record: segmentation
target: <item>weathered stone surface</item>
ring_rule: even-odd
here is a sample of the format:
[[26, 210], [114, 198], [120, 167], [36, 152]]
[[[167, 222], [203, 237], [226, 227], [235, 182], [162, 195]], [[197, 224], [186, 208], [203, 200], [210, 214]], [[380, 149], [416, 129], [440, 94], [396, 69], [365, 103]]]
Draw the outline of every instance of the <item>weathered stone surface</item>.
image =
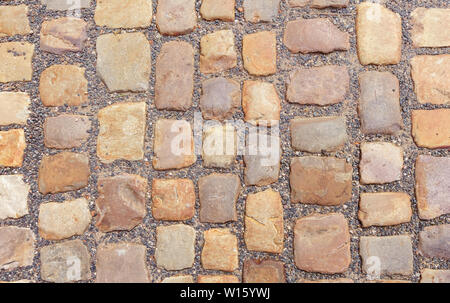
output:
[[240, 180], [238, 175], [213, 173], [207, 176], [199, 177], [198, 183], [199, 189], [200, 211], [199, 215], [201, 223], [224, 223], [237, 220], [236, 203], [241, 189]]
[[143, 33], [137, 32], [135, 33], [111, 34], [100, 35], [97, 39], [97, 72], [108, 88], [112, 92], [120, 92], [124, 91], [141, 92], [148, 90], [151, 70], [151, 50], [149, 42]]
[[441, 224], [443, 225], [428, 226], [424, 228], [424, 230], [419, 233], [419, 250], [422, 255], [426, 257], [433, 258], [438, 258], [446, 260], [450, 260], [450, 224]]
[[87, 116], [62, 114], [58, 116], [45, 118], [44, 127], [44, 143], [46, 147], [61, 149], [80, 147], [88, 139], [89, 135], [88, 131], [91, 129], [91, 122]]
[[26, 124], [27, 120], [29, 116], [30, 112], [28, 108], [30, 104], [30, 98], [27, 93], [19, 92], [0, 92], [0, 125], [18, 124], [22, 125]]
[[195, 200], [196, 200], [194, 183], [189, 179], [152, 179], [152, 212], [154, 219], [159, 220], [182, 221], [191, 219], [195, 213]]
[[360, 180], [361, 184], [382, 184], [401, 180], [402, 176], [403, 160], [403, 151], [402, 147], [394, 145], [395, 144], [384, 142], [365, 142], [361, 144], [361, 159], [359, 167], [360, 169]]
[[277, 72], [277, 50], [276, 33], [272, 31], [263, 31], [255, 33], [244, 35], [242, 52], [244, 67], [251, 75], [264, 76], [273, 74]]
[[100, 244], [97, 249], [97, 260], [96, 264], [97, 274], [96, 283], [146, 283], [150, 282], [149, 275], [146, 264], [146, 247], [142, 244], [121, 242], [121, 243]]
[[311, 53], [330, 53], [334, 51], [344, 51], [349, 50], [350, 46], [348, 33], [341, 31], [339, 28], [326, 18], [316, 18], [314, 19], [300, 19], [288, 22], [285, 29], [283, 41], [287, 48], [293, 53], [300, 53], [304, 54]]
[[243, 283], [286, 283], [285, 275], [285, 271], [283, 262], [269, 259], [263, 260], [253, 259], [249, 259], [244, 261], [243, 272]]
[[132, 1], [114, 0], [97, 0], [94, 19], [96, 24], [100, 26], [105, 26], [111, 28], [142, 28], [150, 26], [152, 18], [152, 0], [136, 0]]
[[202, 94], [200, 98], [200, 107], [204, 119], [210, 120], [212, 119], [221, 121], [231, 119], [236, 111], [241, 105], [241, 97], [240, 84], [233, 80], [221, 77], [211, 78], [202, 82]]
[[146, 128], [146, 106], [145, 102], [123, 102], [111, 105], [102, 109], [98, 113], [98, 118], [100, 126], [99, 133], [97, 140], [97, 154], [102, 162], [109, 163], [120, 159], [132, 161], [138, 160], [142, 160], [144, 156], [144, 140]]
[[316, 204], [325, 206], [340, 205], [346, 203], [351, 199], [352, 189], [352, 166], [343, 159], [331, 157], [324, 157], [310, 156], [308, 157], [296, 157], [291, 160], [290, 185], [291, 187], [291, 202], [294, 203]]
[[218, 125], [214, 124], [213, 126], [205, 127], [203, 132], [202, 149], [203, 166], [207, 167], [226, 168], [232, 166], [235, 162], [237, 151], [237, 147], [238, 143], [235, 128], [230, 124]]
[[0, 62], [3, 62], [0, 65], [0, 83], [12, 82], [19, 81], [31, 81], [32, 77], [33, 70], [32, 65], [32, 59], [34, 55], [34, 45], [30, 43], [26, 42], [6, 42], [4, 43], [0, 43]]
[[315, 67], [308, 69], [297, 69], [291, 72], [288, 80], [286, 96], [288, 101], [292, 103], [321, 105], [322, 106], [339, 103], [343, 101], [349, 89], [350, 78], [347, 68], [343, 66], [330, 65], [330, 66]]
[[276, 88], [272, 83], [258, 81], [246, 80], [243, 85], [242, 98], [242, 105], [245, 117], [244, 116], [245, 121], [253, 125], [268, 126], [274, 126], [279, 124], [281, 107], [281, 101]]
[[130, 230], [141, 223], [146, 214], [146, 202], [147, 180], [137, 175], [121, 174], [121, 175], [110, 177], [99, 178], [98, 183], [98, 191], [99, 195], [96, 201], [96, 205], [98, 216], [96, 224], [100, 231], [105, 232], [125, 230]]
[[239, 278], [233, 275], [199, 275], [198, 278], [198, 282], [196, 283], [239, 283]]
[[417, 48], [420, 47], [446, 47], [450, 46], [450, 8], [431, 8], [417, 7], [411, 14], [413, 27], [411, 33], [411, 38], [413, 42], [413, 46]]
[[194, 278], [190, 275], [176, 275], [178, 276], [174, 276], [168, 277], [162, 280], [161, 283], [194, 283]]
[[74, 3], [69, 1], [53, 0], [41, 0], [42, 4], [46, 5], [47, 10], [57, 10], [55, 11], [69, 10], [85, 8], [89, 8], [91, 0], [78, 0]]
[[41, 73], [39, 85], [40, 98], [44, 106], [61, 106], [65, 105], [72, 106], [79, 106], [87, 102], [88, 102], [88, 82], [85, 76], [85, 69], [74, 65], [52, 65]]
[[87, 280], [91, 278], [90, 265], [90, 256], [87, 248], [80, 239], [73, 240], [43, 247], [40, 251], [41, 265], [41, 278], [45, 281], [59, 283]]
[[405, 193], [389, 192], [384, 192], [380, 193], [361, 193], [360, 198], [358, 217], [361, 222], [363, 227], [376, 226], [387, 226], [410, 222], [412, 215], [411, 201], [409, 195]]
[[323, 151], [335, 151], [341, 149], [348, 140], [345, 117], [330, 117], [304, 118], [296, 117], [290, 121], [291, 143], [294, 150], [305, 151], [313, 153], [320, 153]]
[[264, 191], [248, 195], [246, 200], [245, 223], [245, 229], [244, 238], [248, 250], [253, 251], [259, 251], [273, 253], [282, 253], [284, 240], [283, 217], [283, 207], [280, 194], [272, 189], [269, 189]]
[[216, 228], [214, 229], [210, 229], [204, 232], [204, 243], [201, 255], [201, 262], [204, 269], [217, 270], [231, 272], [239, 267], [237, 240], [237, 237], [231, 233], [229, 229], [223, 228]]
[[164, 226], [158, 226], [156, 229], [156, 239], [157, 237], [155, 257], [157, 266], [169, 270], [179, 270], [192, 267], [194, 262], [195, 252], [195, 242], [196, 234], [195, 229], [190, 226], [182, 224], [176, 224], [178, 225]]
[[69, 238], [76, 235], [83, 235], [89, 226], [92, 217], [89, 208], [89, 203], [84, 197], [76, 200], [63, 202], [53, 202], [41, 204], [39, 210], [39, 220], [38, 224], [40, 237], [49, 240], [59, 240]]
[[368, 236], [369, 237], [363, 236], [360, 239], [360, 245], [359, 247], [362, 260], [362, 269], [365, 274], [371, 271], [374, 264], [379, 264], [379, 275], [392, 275], [396, 274], [403, 275], [411, 275], [413, 272], [413, 256], [411, 238], [409, 235], [401, 235], [399, 236], [386, 236], [382, 237]]
[[351, 279], [343, 278], [338, 278], [336, 279], [329, 279], [311, 280], [300, 279], [296, 282], [299, 283], [307, 283], [311, 284], [322, 283], [353, 283], [355, 282]]
[[201, 52], [200, 55], [200, 71], [205, 74], [222, 72], [237, 66], [237, 54], [235, 49], [234, 36], [232, 30], [220, 30], [206, 35], [201, 38], [200, 47]]
[[444, 54], [442, 55], [435, 55], [431, 56], [427, 55], [416, 56], [411, 59], [411, 73], [414, 83], [415, 92], [417, 96], [418, 102], [423, 104], [427, 103], [436, 104], [450, 104], [450, 54]]
[[450, 188], [450, 170], [447, 168], [450, 167], [450, 157], [434, 157], [426, 155], [419, 155], [416, 161], [415, 170], [415, 188], [420, 219], [428, 220], [450, 213], [450, 190], [444, 190]]
[[423, 269], [421, 272], [421, 278], [420, 283], [450, 283], [450, 270], [439, 270], [427, 269]]
[[28, 14], [28, 6], [23, 4], [22, 5], [12, 6], [0, 6], [0, 37], [20, 35], [26, 35], [31, 33], [31, 29], [29, 25]]
[[345, 272], [351, 263], [350, 242], [350, 237], [348, 223], [345, 217], [339, 213], [323, 214], [315, 214], [304, 217], [297, 220], [294, 231], [294, 251], [295, 263], [298, 268], [304, 271], [326, 273], [328, 274]]
[[415, 142], [419, 147], [424, 147], [433, 149], [436, 148], [450, 148], [450, 109], [444, 109], [426, 110], [413, 110], [411, 115], [412, 129], [412, 135]]
[[10, 218], [14, 218], [14, 219], [22, 217], [28, 214], [28, 202], [27, 204], [28, 193], [31, 187], [23, 181], [23, 175], [0, 175], [0, 220]]
[[83, 154], [68, 152], [62, 152], [55, 155], [44, 155], [39, 168], [39, 180], [38, 178], [39, 191], [43, 194], [65, 192], [80, 189], [87, 186], [90, 174], [89, 160], [87, 156]]
[[400, 93], [399, 82], [395, 75], [387, 72], [368, 71], [370, 72], [364, 72], [359, 75], [360, 97], [358, 110], [361, 121], [361, 129], [364, 134], [386, 134], [393, 135], [402, 129], [403, 125], [400, 104]]
[[88, 38], [87, 33], [87, 23], [82, 19], [70, 17], [64, 17], [56, 19], [43, 21], [40, 36], [40, 49], [43, 51], [60, 55], [69, 52], [79, 52], [83, 50], [85, 42]]
[[365, 65], [373, 64], [380, 65], [398, 64], [401, 60], [402, 38], [402, 28], [400, 15], [377, 3], [364, 2], [357, 5], [356, 29], [357, 48], [360, 64]]
[[165, 1], [158, 1], [156, 17], [156, 24], [160, 33], [167, 35], [181, 35], [186, 34], [194, 30], [197, 23], [197, 17], [195, 7], [195, 0], [167, 0]]
[[182, 41], [171, 41], [164, 44], [156, 61], [155, 105], [158, 110], [177, 110], [186, 111], [192, 106], [192, 102], [194, 82], [194, 50], [190, 43]]
[[20, 267], [29, 266], [33, 264], [35, 238], [33, 232], [27, 228], [21, 228], [13, 226], [0, 227], [0, 270], [9, 270]]
[[288, 0], [288, 3], [290, 7], [303, 7], [308, 6], [312, 8], [318, 8], [320, 9], [329, 7], [338, 8], [343, 8], [348, 6], [349, 2], [349, 0]]
[[24, 155], [24, 151], [26, 147], [25, 137], [23, 129], [12, 129], [8, 131], [0, 131], [0, 167], [21, 167], [22, 165]]
[[188, 121], [182, 120], [159, 119], [155, 124], [154, 133], [154, 148], [153, 167], [157, 170], [179, 169], [190, 166], [196, 162], [196, 157], [194, 153], [194, 142], [193, 135], [190, 123]]
[[263, 1], [259, 0], [244, 0], [243, 6], [244, 10], [244, 16], [246, 21], [257, 23], [255, 22], [272, 22], [278, 15], [279, 6], [280, 0], [267, 0]]
[[200, 9], [201, 14], [203, 19], [208, 20], [217, 20], [228, 21], [230, 22], [235, 20], [235, 0], [202, 0], [202, 3]]

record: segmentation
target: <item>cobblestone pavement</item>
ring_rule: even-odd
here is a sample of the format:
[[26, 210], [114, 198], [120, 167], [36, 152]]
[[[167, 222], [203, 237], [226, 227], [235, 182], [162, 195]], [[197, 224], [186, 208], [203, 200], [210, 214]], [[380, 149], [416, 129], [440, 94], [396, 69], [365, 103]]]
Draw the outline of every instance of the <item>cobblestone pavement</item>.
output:
[[[396, 282], [449, 282], [450, 236], [450, 9], [446, 0], [401, 0], [366, 2], [355, 0], [121, 0], [41, 1], [1, 0], [0, 5], [0, 281], [61, 282]], [[258, 143], [270, 140], [270, 154], [265, 154]], [[199, 129], [201, 119], [217, 123]], [[260, 129], [260, 138], [254, 141], [254, 129]]]

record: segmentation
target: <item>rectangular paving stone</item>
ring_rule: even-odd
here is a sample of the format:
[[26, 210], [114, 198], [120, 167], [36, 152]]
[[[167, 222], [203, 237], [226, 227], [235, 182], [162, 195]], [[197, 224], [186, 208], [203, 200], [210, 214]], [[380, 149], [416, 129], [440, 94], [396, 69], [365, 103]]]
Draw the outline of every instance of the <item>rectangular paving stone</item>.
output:
[[233, 165], [236, 161], [237, 147], [238, 143], [235, 128], [230, 124], [213, 124], [212, 126], [204, 126], [202, 144], [202, 153], [203, 165], [204, 167], [227, 168]]
[[430, 8], [418, 7], [411, 13], [412, 23], [411, 38], [413, 42], [413, 46], [417, 48], [422, 47], [446, 47], [450, 46], [450, 8]]
[[379, 184], [388, 183], [401, 180], [402, 176], [403, 162], [403, 148], [394, 144], [385, 142], [364, 142], [360, 145], [361, 149], [361, 160], [359, 165], [360, 173], [360, 180], [361, 184]]
[[419, 234], [419, 250], [422, 255], [429, 258], [437, 258], [449, 261], [450, 259], [450, 224], [442, 224], [440, 225], [428, 226], [423, 229]]
[[90, 7], [91, 0], [78, 0], [74, 1], [54, 0], [41, 0], [42, 4], [46, 5], [47, 10], [51, 10], [60, 11], [77, 9], [88, 8]]
[[277, 50], [276, 33], [272, 31], [263, 31], [260, 32], [244, 35], [243, 39], [242, 54], [244, 67], [250, 75], [264, 76], [275, 74], [277, 71]]
[[0, 92], [0, 125], [4, 126], [12, 124], [16, 124], [23, 125], [27, 123], [27, 120], [30, 114], [29, 106], [30, 104], [30, 96], [25, 92]]
[[29, 24], [28, 15], [28, 6], [24, 5], [19, 5], [15, 6], [11, 5], [12, 6], [0, 6], [0, 37], [20, 35], [26, 35], [31, 33], [31, 29]]
[[286, 282], [284, 262], [271, 259], [248, 259], [244, 261], [242, 278], [244, 283], [284, 283]]
[[450, 270], [438, 270], [428, 269], [425, 269], [421, 270], [421, 278], [420, 283], [450, 283]]
[[450, 148], [450, 109], [444, 109], [426, 110], [413, 110], [411, 115], [412, 131], [413, 139], [417, 146], [433, 149], [439, 148], [443, 148], [447, 149]]
[[31, 266], [33, 262], [35, 243], [35, 237], [31, 229], [12, 226], [2, 226], [0, 229], [0, 270], [7, 270], [7, 271], [21, 267]]
[[260, 81], [246, 80], [243, 85], [242, 92], [242, 105], [244, 113], [244, 120], [249, 123], [256, 126], [262, 126], [271, 127], [279, 124], [281, 108], [281, 100], [274, 84], [268, 82]]
[[206, 74], [217, 73], [236, 67], [237, 63], [237, 56], [234, 39], [234, 35], [232, 30], [221, 30], [205, 35], [201, 38], [200, 45], [200, 72]]
[[211, 21], [214, 20], [228, 21], [230, 22], [235, 20], [235, 0], [203, 0], [200, 8], [200, 12], [203, 19]]
[[79, 52], [83, 51], [85, 42], [88, 37], [87, 32], [88, 24], [83, 20], [79, 18], [67, 17], [60, 18], [44, 21], [42, 24], [40, 35], [40, 48], [42, 51], [52, 53], [57, 55], [61, 55], [68, 52]]
[[208, 79], [202, 82], [202, 93], [199, 104], [204, 119], [211, 120], [217, 120], [222, 121], [231, 119], [241, 106], [241, 94], [240, 85], [238, 82], [231, 79], [227, 79], [222, 77]]
[[204, 269], [225, 271], [227, 272], [231, 272], [237, 269], [239, 265], [238, 254], [238, 243], [236, 235], [232, 234], [228, 228], [216, 228], [207, 230], [204, 233], [204, 243], [201, 255], [201, 262]]
[[319, 8], [319, 9], [331, 7], [334, 8], [343, 8], [349, 5], [349, 0], [288, 0], [288, 3], [290, 7], [304, 7], [308, 6], [312, 8]]
[[25, 134], [23, 129], [12, 129], [8, 131], [0, 131], [0, 167], [21, 167], [23, 162], [25, 148], [26, 148]]
[[0, 66], [0, 83], [12, 82], [21, 81], [31, 81], [32, 77], [33, 70], [32, 65], [32, 61], [34, 54], [34, 45], [30, 43], [26, 42], [6, 42], [4, 43], [0, 43], [0, 62], [3, 62]]
[[96, 5], [94, 19], [96, 24], [99, 26], [105, 26], [111, 28], [144, 28], [150, 26], [152, 18], [152, 0], [136, 0], [132, 1], [114, 0], [97, 0]]
[[182, 221], [191, 219], [195, 214], [195, 202], [196, 200], [195, 189], [193, 181], [189, 179], [154, 179], [152, 181], [152, 215], [157, 220]]
[[343, 278], [338, 278], [336, 279], [329, 279], [311, 280], [300, 279], [296, 282], [299, 283], [307, 283], [311, 284], [324, 283], [353, 283], [355, 282], [351, 279]]
[[272, 22], [278, 16], [278, 12], [280, 5], [280, 0], [263, 0], [265, 1], [257, 0], [244, 0], [243, 2], [244, 16], [246, 21], [255, 23], [260, 22]]
[[158, 1], [156, 17], [156, 24], [160, 33], [166, 35], [182, 35], [187, 34], [194, 30], [197, 24], [197, 16], [195, 6], [195, 0], [166, 0], [164, 1]]
[[91, 122], [87, 116], [62, 114], [58, 116], [46, 118], [43, 128], [44, 128], [44, 142], [45, 146], [50, 148], [65, 149], [81, 147], [83, 143], [87, 141], [91, 127]]
[[198, 282], [196, 283], [239, 283], [239, 278], [233, 275], [199, 275], [198, 278]]
[[0, 220], [11, 218], [15, 219], [23, 217], [29, 213], [28, 208], [28, 194], [31, 187], [23, 181], [23, 175], [0, 175]]

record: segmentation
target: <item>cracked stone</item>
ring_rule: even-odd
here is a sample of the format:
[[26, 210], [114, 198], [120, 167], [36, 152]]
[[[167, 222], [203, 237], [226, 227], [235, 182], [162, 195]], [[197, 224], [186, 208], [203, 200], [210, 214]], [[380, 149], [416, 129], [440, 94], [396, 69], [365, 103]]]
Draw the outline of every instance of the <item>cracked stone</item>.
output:
[[253, 259], [249, 259], [244, 261], [243, 270], [243, 283], [286, 283], [285, 274], [284, 263], [280, 261], [268, 259], [263, 260]]
[[222, 121], [231, 119], [241, 105], [241, 95], [240, 84], [233, 80], [220, 77], [205, 80], [202, 84], [202, 94], [200, 98], [200, 107], [204, 119], [210, 120], [212, 119]]
[[14, 6], [0, 6], [0, 37], [12, 36], [19, 35], [26, 35], [31, 33], [31, 29], [29, 24], [28, 15], [28, 6], [24, 5], [18, 5]]
[[26, 42], [6, 42], [4, 43], [0, 43], [0, 62], [3, 62], [0, 66], [0, 83], [14, 82], [19, 81], [31, 81], [32, 79], [33, 68], [32, 67], [32, 61], [34, 54], [34, 45], [30, 43]]
[[401, 180], [402, 176], [403, 162], [403, 148], [394, 144], [385, 142], [365, 142], [361, 144], [361, 159], [359, 167], [360, 169], [360, 180], [361, 184], [379, 184], [388, 183]]
[[195, 203], [196, 199], [194, 183], [189, 179], [152, 179], [152, 211], [153, 217], [157, 220], [182, 221], [191, 219], [195, 214]]
[[28, 214], [28, 202], [27, 202], [30, 186], [23, 181], [23, 175], [0, 175], [0, 220], [11, 218], [15, 219], [20, 218]]
[[443, 225], [428, 226], [424, 228], [424, 230], [419, 233], [419, 250], [422, 255], [426, 257], [433, 258], [438, 258], [446, 260], [450, 260], [450, 224], [441, 224]]
[[26, 148], [25, 134], [23, 129], [12, 129], [7, 131], [0, 131], [0, 167], [21, 167], [23, 162], [25, 148]]
[[225, 271], [230, 272], [234, 271], [239, 267], [238, 250], [237, 244], [238, 244], [236, 235], [232, 234], [228, 228], [216, 228], [207, 230], [204, 233], [204, 243], [201, 255], [201, 262], [204, 269]]
[[136, 0], [132, 1], [114, 0], [98, 0], [96, 3], [95, 14], [94, 19], [96, 24], [100, 26], [105, 26], [111, 28], [143, 28], [151, 26], [152, 16], [152, 0]]
[[423, 47], [450, 47], [450, 8], [430, 8], [418, 7], [411, 13], [412, 23], [411, 38], [413, 42], [413, 46], [416, 48]]
[[160, 33], [167, 35], [182, 35], [187, 34], [193, 31], [197, 24], [197, 18], [195, 6], [195, 0], [166, 0], [164, 1], [158, 1], [156, 17], [156, 24]]
[[205, 35], [201, 38], [200, 45], [200, 71], [205, 74], [216, 73], [221, 72], [236, 67], [237, 63], [237, 55], [234, 40], [234, 35], [232, 30], [221, 30]]
[[277, 50], [276, 33], [271, 31], [263, 31], [255, 33], [244, 35], [243, 40], [242, 54], [243, 58], [244, 68], [252, 75], [265, 76], [277, 73]]
[[61, 55], [67, 52], [79, 52], [83, 50], [85, 42], [88, 38], [87, 33], [88, 24], [82, 19], [70, 17], [64, 17], [43, 22], [40, 35], [40, 47], [42, 51], [51, 53]]
[[81, 147], [84, 142], [86, 142], [89, 137], [89, 131], [91, 128], [91, 122], [87, 116], [62, 114], [58, 116], [45, 118], [44, 127], [44, 143], [46, 147], [60, 149], [67, 149]]

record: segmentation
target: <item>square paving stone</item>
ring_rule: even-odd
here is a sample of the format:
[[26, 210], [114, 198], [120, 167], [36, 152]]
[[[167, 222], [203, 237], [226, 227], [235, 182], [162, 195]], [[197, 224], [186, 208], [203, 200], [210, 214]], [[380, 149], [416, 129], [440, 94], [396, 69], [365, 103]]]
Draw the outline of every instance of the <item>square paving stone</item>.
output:
[[411, 13], [412, 23], [411, 38], [413, 42], [413, 46], [417, 48], [422, 47], [446, 47], [450, 46], [450, 8], [432, 8], [418, 7]]
[[420, 283], [450, 283], [450, 270], [439, 270], [427, 269], [423, 269], [421, 272], [421, 278]]
[[33, 263], [35, 243], [35, 237], [31, 229], [12, 226], [4, 226], [0, 228], [0, 270], [11, 270], [20, 267], [31, 266]]
[[361, 184], [379, 184], [388, 183], [401, 180], [402, 176], [403, 162], [403, 148], [392, 143], [380, 142], [365, 142], [361, 144], [361, 159], [359, 167], [360, 169], [360, 180]]
[[21, 167], [23, 162], [24, 153], [26, 146], [24, 130], [22, 129], [12, 129], [8, 131], [0, 131], [0, 167]]
[[244, 35], [243, 40], [242, 53], [244, 68], [252, 75], [265, 76], [277, 73], [277, 50], [276, 33], [271, 31], [263, 31], [260, 32]]
[[190, 226], [182, 224], [176, 224], [178, 225], [162, 226], [158, 226], [156, 229], [156, 246], [155, 257], [157, 266], [169, 270], [180, 270], [193, 267], [195, 255], [195, 244], [196, 232], [194, 228]]
[[271, 127], [279, 124], [281, 107], [281, 100], [278, 94], [276, 87], [271, 83], [260, 81], [245, 80], [243, 85], [242, 96], [242, 105], [245, 117], [244, 116], [245, 121], [253, 125]]
[[237, 237], [231, 233], [229, 229], [223, 228], [224, 229], [217, 228], [215, 229], [210, 229], [204, 232], [204, 243], [201, 255], [201, 262], [204, 269], [225, 271], [230, 272], [236, 270], [239, 266], [238, 249], [237, 245], [238, 245]]
[[228, 21], [230, 22], [235, 20], [235, 0], [203, 0], [200, 8], [200, 12], [203, 19], [211, 21], [214, 20]]
[[95, 22], [98, 26], [105, 26], [111, 28], [142, 28], [151, 26], [152, 16], [152, 0], [136, 0], [132, 1], [114, 0], [98, 0], [96, 3], [95, 14], [94, 18]]
[[227, 168], [231, 166], [235, 163], [237, 148], [238, 143], [235, 128], [230, 124], [218, 125], [214, 124], [213, 126], [205, 127], [203, 132], [202, 149], [203, 167]]
[[55, 117], [47, 117], [44, 123], [44, 143], [46, 147], [61, 149], [81, 147], [84, 142], [90, 137], [88, 132], [91, 128], [91, 122], [87, 116], [63, 114]]
[[0, 83], [12, 82], [21, 81], [31, 81], [32, 77], [33, 70], [32, 65], [32, 59], [34, 55], [34, 45], [30, 43], [26, 42], [6, 42], [4, 43], [0, 43], [0, 62], [3, 62], [0, 65]]
[[244, 0], [243, 2], [244, 14], [245, 20], [251, 22], [255, 23], [260, 22], [272, 22], [278, 16], [278, 12], [280, 5], [280, 0], [263, 0], [265, 1], [257, 0]]
[[249, 259], [244, 261], [243, 272], [243, 283], [286, 283], [284, 264], [282, 261], [280, 261], [269, 259], [262, 260], [254, 259]]
[[236, 175], [230, 174], [224, 174], [214, 173], [207, 176], [200, 177], [198, 181], [199, 190], [200, 210], [199, 217], [201, 223], [224, 223], [237, 220], [236, 203], [241, 190], [240, 178]]
[[98, 118], [100, 126], [97, 141], [97, 154], [101, 161], [105, 163], [110, 163], [116, 160], [127, 160], [131, 161], [142, 160], [144, 156], [144, 140], [146, 128], [146, 106], [145, 102], [123, 102], [111, 105], [102, 109], [98, 113]]
[[46, 5], [47, 10], [63, 11], [64, 10], [71, 10], [79, 8], [80, 9], [85, 8], [89, 8], [90, 6], [91, 0], [78, 0], [74, 3], [72, 3], [68, 1], [54, 0], [41, 0], [42, 4]]
[[64, 17], [45, 21], [42, 24], [40, 35], [40, 49], [45, 52], [61, 55], [68, 52], [79, 52], [83, 51], [85, 43], [88, 37], [87, 32], [88, 24], [82, 19], [70, 17]]
[[143, 245], [135, 243], [119, 242], [120, 243], [100, 244], [97, 249], [97, 257], [96, 268], [97, 270], [96, 283], [146, 283], [150, 282], [149, 275], [146, 263], [146, 247]]
[[139, 92], [144, 92], [149, 89], [149, 85], [151, 69], [151, 50], [149, 42], [144, 34], [139, 31], [134, 33], [112, 34], [101, 35], [97, 39], [97, 43], [96, 47], [97, 53], [97, 71], [100, 77], [106, 85], [110, 92], [122, 92], [126, 91]]
[[419, 251], [423, 256], [431, 258], [437, 258], [445, 260], [450, 260], [450, 224], [443, 224], [441, 225], [428, 226], [423, 229], [419, 234]]
[[28, 214], [28, 204], [27, 200], [30, 186], [23, 181], [23, 175], [0, 175], [0, 220], [11, 218], [16, 219], [24, 216]]
[[296, 266], [300, 269], [309, 272], [317, 272], [329, 274], [346, 272], [351, 262], [350, 243], [350, 237], [348, 223], [344, 215], [337, 213], [324, 214], [315, 214], [301, 218], [296, 221], [294, 232], [294, 254]]
[[195, 202], [196, 200], [195, 189], [193, 181], [189, 179], [152, 179], [152, 211], [153, 217], [157, 220], [182, 221], [191, 219], [195, 214]]
[[433, 149], [438, 148], [450, 148], [450, 109], [444, 109], [426, 110], [413, 110], [411, 115], [412, 131], [413, 139], [417, 146]]
[[167, 35], [180, 35], [187, 34], [194, 30], [197, 24], [197, 17], [195, 5], [196, 0], [166, 0], [164, 1], [158, 1], [156, 17], [156, 24], [160, 33]]
[[31, 33], [31, 29], [29, 24], [28, 15], [28, 6], [24, 5], [19, 5], [15, 6], [11, 5], [9, 6], [0, 6], [0, 37], [20, 35], [26, 35]]
[[237, 56], [234, 39], [234, 35], [232, 30], [220, 30], [206, 35], [201, 38], [200, 45], [200, 71], [205, 74], [216, 73], [221, 72], [236, 67], [237, 63]]
[[234, 80], [221, 77], [211, 78], [202, 82], [202, 94], [200, 98], [200, 107], [204, 119], [222, 121], [231, 119], [241, 105], [241, 95], [240, 84]]
[[23, 125], [27, 123], [27, 120], [30, 114], [30, 110], [28, 108], [30, 104], [30, 97], [28, 93], [22, 92], [0, 92], [0, 125], [4, 126], [12, 124], [16, 124]]

